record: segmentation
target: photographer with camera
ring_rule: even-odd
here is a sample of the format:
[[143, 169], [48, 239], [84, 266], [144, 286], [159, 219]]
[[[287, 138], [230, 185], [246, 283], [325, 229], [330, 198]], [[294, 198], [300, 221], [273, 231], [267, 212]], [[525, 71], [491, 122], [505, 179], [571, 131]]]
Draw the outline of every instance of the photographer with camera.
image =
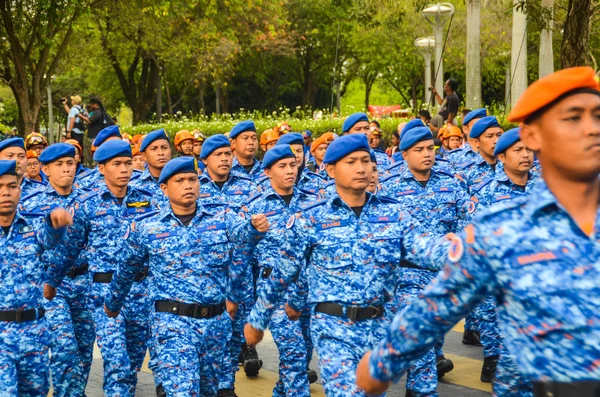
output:
[[107, 127], [116, 124], [111, 117], [106, 111], [103, 106], [101, 101], [95, 97], [91, 97], [89, 101], [90, 112], [88, 120], [86, 120], [89, 125], [88, 128], [88, 138], [92, 140], [95, 139], [99, 132], [103, 129]]
[[75, 95], [70, 97], [72, 106], [71, 108], [68, 107], [66, 98], [62, 98], [61, 101], [68, 114], [66, 135], [67, 139], [75, 139], [83, 148], [83, 142], [85, 127], [85, 122], [89, 123], [89, 119], [85, 112], [84, 108], [82, 106], [82, 101], [81, 96]]
[[444, 124], [449, 125], [457, 125], [456, 115], [457, 115], [460, 103], [456, 90], [458, 87], [458, 82], [451, 78], [446, 81], [444, 88], [444, 92], [446, 95], [443, 99], [433, 86], [430, 90], [435, 97], [440, 107], [438, 114], [431, 119], [431, 123], [428, 125], [434, 134], [435, 139], [439, 130]]

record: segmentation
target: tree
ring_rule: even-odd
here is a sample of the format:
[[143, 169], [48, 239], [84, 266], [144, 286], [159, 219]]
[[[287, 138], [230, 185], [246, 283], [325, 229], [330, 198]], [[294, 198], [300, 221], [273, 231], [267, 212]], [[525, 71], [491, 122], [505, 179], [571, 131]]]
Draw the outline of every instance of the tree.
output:
[[82, 0], [43, 1], [39, 0], [1, 0], [0, 5], [0, 36], [4, 40], [0, 45], [0, 55], [2, 62], [0, 69], [0, 79], [10, 86], [18, 105], [19, 111], [17, 127], [21, 135], [38, 129], [38, 119], [46, 88], [55, 72], [72, 37], [74, 23], [82, 11], [87, 10], [87, 3]]
[[481, 60], [480, 29], [481, 0], [467, 0], [467, 40], [466, 63], [466, 106], [472, 109], [481, 107]]
[[518, 0], [515, 0], [513, 7], [512, 41], [511, 52], [511, 74], [510, 103], [513, 107], [517, 101], [528, 86], [527, 77], [527, 17], [523, 10], [518, 7]]
[[542, 11], [544, 15], [543, 20], [543, 27], [540, 34], [539, 66], [539, 79], [554, 72], [554, 58], [552, 38], [553, 32], [553, 12], [554, 0], [541, 0]]
[[589, 42], [590, 38], [590, 23], [594, 9], [592, 0], [569, 0], [564, 27], [563, 39], [561, 49], [561, 67], [566, 68], [575, 66], [592, 65]]

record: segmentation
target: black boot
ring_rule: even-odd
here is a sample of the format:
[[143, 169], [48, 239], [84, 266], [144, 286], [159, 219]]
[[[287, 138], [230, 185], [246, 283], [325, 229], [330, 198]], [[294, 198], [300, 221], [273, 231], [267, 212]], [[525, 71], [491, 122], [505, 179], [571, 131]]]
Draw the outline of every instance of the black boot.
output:
[[307, 374], [310, 385], [311, 384], [316, 382], [318, 378], [316, 371], [309, 368], [307, 370]]
[[242, 348], [244, 357], [244, 363], [243, 365], [246, 376], [251, 377], [257, 376], [261, 367], [262, 367], [262, 362], [259, 358], [256, 350], [254, 346], [243, 344]]
[[406, 389], [406, 392], [405, 397], [413, 397], [413, 395], [414, 395], [412, 391], [408, 389]]
[[454, 369], [454, 365], [452, 361], [446, 358], [442, 355], [443, 356], [436, 357], [436, 366], [437, 370], [438, 378], [439, 379], [443, 378], [445, 374], [453, 370]]
[[485, 383], [490, 383], [495, 376], [497, 363], [499, 356], [492, 356], [484, 358], [480, 380]]
[[167, 397], [167, 395], [162, 385], [163, 384], [158, 384], [160, 385], [156, 386], [156, 396], [159, 397]]
[[482, 345], [480, 341], [480, 337], [479, 332], [470, 330], [465, 330], [463, 334], [462, 343], [466, 345], [479, 346], [481, 347]]
[[217, 397], [238, 397], [237, 395], [234, 391], [234, 389], [219, 389], [217, 393]]

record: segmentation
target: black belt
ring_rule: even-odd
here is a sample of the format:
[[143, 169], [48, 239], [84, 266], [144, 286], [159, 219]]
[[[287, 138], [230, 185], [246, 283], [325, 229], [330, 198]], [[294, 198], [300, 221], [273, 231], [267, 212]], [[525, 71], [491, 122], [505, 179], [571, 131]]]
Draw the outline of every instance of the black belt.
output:
[[215, 317], [221, 314], [225, 311], [225, 302], [217, 303], [219, 304], [207, 305], [191, 304], [180, 302], [161, 300], [155, 302], [155, 308], [156, 312], [163, 312], [200, 319], [206, 319]]
[[315, 311], [339, 317], [346, 318], [352, 321], [358, 321], [378, 318], [383, 316], [384, 312], [383, 306], [369, 306], [365, 307], [355, 306], [346, 306], [334, 303], [326, 302], [316, 304]]
[[600, 396], [600, 381], [578, 381], [576, 382], [567, 383], [553, 382], [534, 382], [533, 389], [534, 387], [534, 396], [539, 397], [596, 397]]
[[89, 267], [87, 263], [85, 265], [78, 267], [71, 267], [67, 275], [70, 278], [74, 278], [87, 273]]
[[[93, 274], [93, 282], [100, 283], [109, 283], [112, 281], [113, 273], [115, 272], [98, 272]], [[134, 280], [136, 282], [140, 282], [144, 280], [148, 276], [149, 268], [145, 267], [144, 269], [136, 274]]]
[[42, 307], [38, 309], [29, 309], [25, 310], [21, 309], [10, 311], [0, 311], [0, 321], [18, 322], [19, 323], [27, 321], [32, 321], [44, 317], [45, 311]]

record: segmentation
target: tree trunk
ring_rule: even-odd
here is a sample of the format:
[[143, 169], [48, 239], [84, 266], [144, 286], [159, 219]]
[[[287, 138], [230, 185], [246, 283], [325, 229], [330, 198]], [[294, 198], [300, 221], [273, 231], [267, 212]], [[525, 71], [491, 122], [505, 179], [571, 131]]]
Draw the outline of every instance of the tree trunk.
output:
[[[554, 59], [552, 39], [553, 19], [553, 12], [554, 0], [541, 0], [541, 5], [543, 10], [548, 10], [548, 15], [552, 17], [548, 20], [542, 21], [544, 27], [540, 34], [539, 66], [539, 79], [554, 72]], [[546, 15], [544, 12], [542, 15]]]
[[156, 118], [158, 122], [161, 122], [162, 116], [162, 92], [161, 79], [161, 75], [160, 70], [156, 75]]
[[591, 0], [569, 0], [564, 27], [563, 38], [561, 48], [561, 68], [567, 68], [577, 66], [591, 65], [591, 60], [589, 44], [589, 26], [592, 13], [592, 4]]
[[216, 97], [215, 102], [216, 110], [216, 114], [221, 114], [221, 110], [220, 91], [220, 87], [218, 83], [215, 86], [215, 91]]
[[516, 6], [519, 0], [514, 0], [513, 9], [512, 41], [511, 62], [512, 80], [510, 97], [511, 101], [511, 108], [515, 104], [527, 87], [528, 83], [527, 78], [527, 22], [526, 15], [522, 12], [517, 10]]
[[473, 109], [481, 107], [481, 66], [480, 62], [481, 58], [480, 47], [480, 22], [481, 0], [467, 0], [467, 42], [466, 65], [466, 104], [467, 108]]
[[172, 115], [173, 113], [172, 103], [171, 98], [169, 86], [168, 81], [166, 81], [164, 85], [165, 86], [165, 90], [167, 106], [167, 111], [169, 115]]
[[204, 82], [199, 83], [199, 93], [198, 97], [200, 110], [199, 109], [199, 114], [206, 115], [206, 111], [205, 96], [206, 86]]

